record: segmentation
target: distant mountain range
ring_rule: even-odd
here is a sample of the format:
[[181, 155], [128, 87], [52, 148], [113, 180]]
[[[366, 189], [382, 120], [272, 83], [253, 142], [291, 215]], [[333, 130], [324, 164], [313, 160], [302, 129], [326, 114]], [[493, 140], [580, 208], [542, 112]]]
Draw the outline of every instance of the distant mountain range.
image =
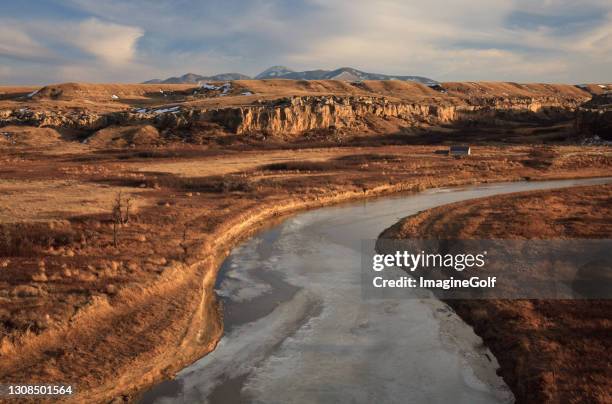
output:
[[389, 80], [412, 81], [428, 85], [435, 85], [439, 83], [434, 80], [426, 77], [418, 76], [398, 76], [364, 72], [350, 67], [345, 67], [333, 70], [323, 70], [295, 71], [283, 66], [274, 66], [265, 70], [253, 78], [244, 74], [236, 73], [226, 73], [209, 76], [205, 76], [189, 73], [179, 77], [171, 77], [164, 80], [160, 79], [149, 80], [143, 83], [148, 84], [196, 84], [209, 81], [220, 81], [243, 80], [255, 79], [259, 80], [264, 79], [282, 79], [305, 80], [335, 80], [350, 81], [373, 80]]
[[165, 79], [154, 79], [143, 82], [143, 84], [186, 84], [199, 83], [209, 81], [220, 81], [243, 80], [247, 80], [252, 78], [249, 76], [238, 73], [224, 73], [211, 76], [204, 76], [192, 73], [188, 73], [178, 77], [172, 77]]

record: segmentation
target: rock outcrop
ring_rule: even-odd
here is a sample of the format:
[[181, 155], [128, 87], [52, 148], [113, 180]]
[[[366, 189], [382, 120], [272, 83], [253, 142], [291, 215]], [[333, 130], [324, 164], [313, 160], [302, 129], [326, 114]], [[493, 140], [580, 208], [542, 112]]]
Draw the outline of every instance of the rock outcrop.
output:
[[500, 96], [472, 97], [461, 99], [453, 97], [426, 98], [416, 101], [401, 101], [375, 96], [331, 96], [293, 96], [270, 101], [261, 101], [242, 106], [230, 106], [214, 108], [201, 108], [182, 104], [155, 109], [134, 109], [102, 114], [79, 111], [58, 112], [54, 111], [32, 111], [26, 108], [0, 111], [0, 126], [11, 125], [25, 125], [57, 128], [66, 127], [89, 131], [95, 131], [113, 125], [153, 125], [159, 128], [188, 128], [196, 123], [208, 122], [217, 124], [229, 132], [237, 134], [264, 133], [275, 135], [298, 135], [305, 132], [320, 129], [363, 129], [373, 120], [397, 119], [404, 127], [416, 127], [424, 125], [457, 124], [485, 122], [489, 124], [528, 120], [554, 120], [571, 119], [577, 107], [585, 101], [585, 97], [523, 96], [518, 97]]
[[293, 97], [273, 104], [233, 108], [212, 112], [210, 119], [238, 134], [257, 132], [265, 132], [273, 134], [297, 134], [316, 129], [331, 128], [359, 129], [367, 124], [369, 118], [396, 118], [403, 121], [404, 126], [432, 125], [484, 121], [490, 124], [500, 120], [544, 119], [571, 119], [574, 110], [581, 102], [577, 100], [539, 99], [526, 98], [516, 99], [503, 98], [485, 99], [471, 103], [455, 103], [446, 101], [405, 103], [390, 101], [386, 98], [364, 97], [331, 97]]
[[596, 95], [589, 101], [585, 103], [576, 110], [576, 130], [582, 135], [587, 138], [598, 138], [607, 141], [612, 141], [612, 92]]

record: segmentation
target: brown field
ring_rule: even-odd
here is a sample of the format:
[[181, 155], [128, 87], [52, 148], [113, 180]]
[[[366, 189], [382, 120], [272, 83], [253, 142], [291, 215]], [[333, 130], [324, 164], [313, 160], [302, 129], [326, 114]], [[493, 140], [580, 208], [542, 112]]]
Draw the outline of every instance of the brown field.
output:
[[[365, 81], [361, 83], [353, 83], [331, 80], [296, 81], [292, 80], [238, 80], [232, 82], [231, 90], [226, 97], [216, 97], [193, 95], [198, 86], [187, 84], [105, 84], [65, 83], [48, 85], [41, 88], [31, 87], [0, 87], [0, 109], [27, 107], [33, 110], [84, 109], [100, 112], [108, 112], [130, 108], [184, 104], [194, 106], [221, 107], [252, 104], [260, 100], [272, 100], [284, 97], [328, 95], [383, 96], [393, 100], [413, 101], [432, 100], [437, 102], [460, 103], [475, 97], [506, 98], [541, 96], [546, 97], [584, 97], [586, 101], [591, 94], [603, 91], [597, 85], [591, 85], [584, 90], [571, 85], [530, 83], [526, 84], [494, 82], [454, 83], [442, 83], [448, 92], [442, 93], [422, 84], [412, 82], [394, 81]], [[37, 90], [36, 94], [31, 97], [26, 96]], [[254, 94], [245, 96], [246, 91]], [[119, 98], [113, 99], [113, 94]]]
[[[435, 186], [520, 179], [601, 176], [610, 173], [611, 157], [606, 149], [565, 147], [477, 147], [470, 159], [456, 159], [433, 153], [439, 148], [428, 146], [383, 146], [375, 148], [341, 148], [217, 154], [197, 156], [197, 149], [175, 150], [166, 158], [163, 151], [122, 151], [61, 155], [5, 155], [0, 186], [3, 261], [0, 276], [2, 307], [2, 362], [0, 366], [0, 381], [21, 380], [40, 382], [51, 379], [72, 381], [92, 401], [137, 391], [166, 376], [213, 348], [221, 330], [212, 288], [218, 263], [235, 242], [277, 215], [352, 198], [361, 198], [389, 192], [413, 191]], [[113, 246], [111, 210], [118, 191], [134, 199], [131, 221], [120, 227], [118, 247]], [[209, 332], [198, 334], [198, 324]]]
[[[471, 324], [497, 358], [501, 366], [500, 373], [513, 391], [518, 402], [531, 403], [551, 402], [566, 403], [608, 403], [612, 401], [612, 340], [612, 302], [608, 300], [447, 300], [465, 321]], [[405, 219], [385, 233], [385, 237], [409, 238], [418, 237], [474, 239], [599, 239], [612, 238], [612, 185], [602, 185], [547, 191], [540, 191], [492, 197], [429, 210]]]
[[[0, 88], [0, 118], [11, 122], [0, 128], [0, 382], [41, 383], [60, 380], [76, 385], [75, 402], [105, 402], [116, 398], [134, 400], [142, 390], [168, 377], [216, 347], [223, 326], [213, 289], [219, 264], [237, 242], [278, 218], [304, 209], [396, 192], [415, 192], [431, 187], [487, 182], [610, 176], [612, 153], [607, 146], [580, 146], [571, 137], [574, 131], [570, 108], [590, 98], [591, 92], [568, 85], [497, 83], [446, 83], [446, 94], [413, 82], [367, 82], [255, 80], [233, 82], [230, 94], [194, 94], [192, 85], [106, 85], [71, 83], [47, 86], [28, 98], [35, 88]], [[89, 117], [144, 107], [182, 105], [219, 109], [248, 104], [257, 107], [260, 100], [278, 100], [286, 96], [370, 95], [403, 101], [418, 114], [439, 116], [437, 106], [458, 105], [469, 110], [476, 101], [486, 113], [481, 124], [441, 125], [413, 120], [413, 116], [378, 115], [371, 113], [336, 116], [338, 122], [355, 121], [341, 130], [333, 125], [292, 134], [239, 133], [214, 122], [193, 121], [183, 128], [152, 119], [142, 123], [136, 113], [122, 124], [90, 125]], [[305, 106], [297, 117], [289, 110], [274, 109], [274, 101], [260, 118], [264, 122], [269, 112], [281, 122], [327, 122], [321, 108]], [[472, 157], [455, 159], [441, 152], [457, 141], [474, 144]], [[34, 126], [19, 110], [40, 111], [46, 118]], [[560, 116], [537, 109], [547, 99], [554, 111], [566, 108]], [[122, 220], [112, 211], [120, 194]], [[498, 104], [503, 125], [492, 121]], [[520, 114], [505, 115], [517, 104]], [[70, 114], [72, 127], [60, 119]], [[129, 219], [125, 208], [129, 197]]]

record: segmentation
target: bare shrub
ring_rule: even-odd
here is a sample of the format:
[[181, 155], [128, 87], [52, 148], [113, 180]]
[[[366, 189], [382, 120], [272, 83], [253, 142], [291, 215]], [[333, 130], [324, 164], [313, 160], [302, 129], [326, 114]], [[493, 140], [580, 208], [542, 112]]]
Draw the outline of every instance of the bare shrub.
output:
[[130, 209], [132, 205], [132, 198], [128, 197], [127, 197], [125, 201], [125, 213], [122, 219], [123, 224], [125, 224], [129, 223], [130, 217]]
[[73, 244], [79, 239], [79, 235], [70, 227], [58, 228], [50, 228], [49, 225], [42, 223], [21, 223], [17, 224], [0, 224], [0, 256], [18, 256], [29, 257], [39, 255], [42, 250], [67, 246]]
[[221, 193], [238, 192], [252, 192], [254, 189], [249, 179], [241, 176], [233, 175], [229, 175], [225, 176], [215, 176], [196, 178], [191, 178], [187, 179], [181, 184], [181, 188], [186, 191], [199, 192]]
[[337, 165], [332, 162], [323, 162], [301, 161], [297, 161], [293, 162], [288, 162], [274, 163], [266, 165], [261, 168], [271, 171], [326, 171], [338, 168]]
[[536, 148], [529, 153], [528, 158], [521, 162], [527, 167], [543, 170], [548, 169], [553, 163], [557, 157], [557, 153], [553, 150], [549, 148]]
[[400, 156], [391, 154], [384, 154], [370, 153], [368, 154], [364, 154], [348, 155], [339, 157], [335, 159], [336, 161], [357, 164], [372, 162], [398, 162], [402, 160]]
[[188, 255], [188, 250], [189, 246], [188, 239], [188, 233], [189, 225], [185, 224], [182, 235], [182, 238], [180, 244], [179, 244], [181, 248], [181, 262], [186, 263]]
[[132, 198], [128, 197], [124, 198], [121, 191], [117, 193], [117, 194], [114, 200], [111, 215], [112, 215], [113, 231], [113, 244], [116, 248], [118, 245], [118, 233], [120, 226], [128, 223], [130, 216], [130, 209], [132, 205]]

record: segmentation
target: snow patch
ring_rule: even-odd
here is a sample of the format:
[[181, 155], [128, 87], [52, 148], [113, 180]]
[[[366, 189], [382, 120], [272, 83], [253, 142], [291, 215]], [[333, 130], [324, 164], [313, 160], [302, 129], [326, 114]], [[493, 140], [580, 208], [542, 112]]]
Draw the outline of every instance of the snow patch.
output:
[[134, 113], [142, 114], [151, 113], [156, 114], [171, 113], [175, 113], [180, 111], [180, 106], [175, 106], [173, 107], [162, 108], [151, 110], [150, 110], [146, 108], [142, 108], [133, 110]]
[[202, 83], [204, 84], [201, 84], [201, 88], [202, 88], [206, 90], [218, 90], [219, 88], [220, 87], [210, 84], [206, 83]]
[[174, 113], [179, 112], [180, 107], [178, 106], [174, 106], [176, 107], [164, 108], [158, 109], [153, 111], [154, 114], [170, 113]]
[[230, 82], [227, 82], [222, 85], [218, 86], [213, 84], [205, 83], [201, 84], [200, 87], [201, 88], [205, 90], [210, 90], [217, 91], [221, 90], [221, 94], [218, 95], [221, 97], [228, 95], [231, 90], [232, 87]]
[[612, 146], [612, 141], [609, 141], [603, 140], [600, 136], [596, 135], [592, 136], [594, 137], [587, 138], [582, 141], [582, 145], [595, 146]]
[[218, 86], [213, 84], [205, 83], [201, 84], [200, 88], [207, 90], [221, 90], [225, 93], [229, 92], [231, 88], [231, 82], [227, 82], [222, 85]]
[[110, 97], [113, 99], [118, 99], [120, 98], [116, 95], [114, 94]]

